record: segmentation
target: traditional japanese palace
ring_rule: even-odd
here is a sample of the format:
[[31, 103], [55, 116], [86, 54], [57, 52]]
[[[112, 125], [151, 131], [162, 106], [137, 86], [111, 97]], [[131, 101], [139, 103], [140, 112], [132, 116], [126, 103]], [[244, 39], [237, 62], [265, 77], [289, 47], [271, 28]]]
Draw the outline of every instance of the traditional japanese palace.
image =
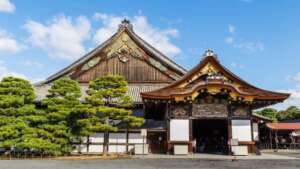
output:
[[[62, 77], [69, 77], [79, 82], [84, 96], [89, 81], [106, 74], [117, 74], [125, 77], [129, 85], [128, 93], [133, 99], [135, 104], [134, 115], [145, 117], [145, 124], [140, 127], [109, 134], [109, 152], [121, 152], [133, 150], [139, 153], [143, 139], [141, 135], [141, 129], [147, 129], [145, 145], [146, 149], [144, 153], [159, 153], [184, 154], [201, 152], [218, 153], [228, 153], [232, 152], [245, 154], [255, 151], [256, 145], [259, 141], [259, 125], [265, 118], [252, 114], [252, 110], [282, 102], [288, 98], [289, 94], [267, 91], [254, 86], [241, 79], [223, 66], [215, 53], [211, 50], [207, 50], [199, 59], [199, 63], [192, 69], [188, 71], [173, 61], [139, 37], [134, 31], [132, 26], [128, 20], [124, 20], [119, 26], [118, 31], [110, 38], [102, 44], [81, 58], [57, 73], [51, 76], [43, 82], [35, 86], [39, 99], [45, 98], [52, 82]], [[78, 145], [76, 151], [84, 153], [93, 153], [102, 152], [103, 133], [99, 133], [85, 140], [84, 144]]]

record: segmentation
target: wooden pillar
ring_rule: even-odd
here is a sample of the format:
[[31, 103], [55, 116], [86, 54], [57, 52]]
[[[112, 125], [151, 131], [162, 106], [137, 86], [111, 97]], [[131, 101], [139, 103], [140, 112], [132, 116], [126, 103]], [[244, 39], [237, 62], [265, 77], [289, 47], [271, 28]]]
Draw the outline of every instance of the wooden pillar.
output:
[[192, 125], [193, 120], [191, 119], [189, 119], [189, 144], [188, 142], [189, 147], [188, 145], [189, 149], [188, 147], [189, 153], [193, 153], [193, 138], [194, 140], [193, 135], [193, 123]]
[[231, 144], [229, 144], [232, 138], [232, 118], [231, 118], [233, 113], [233, 109], [231, 105], [228, 105], [227, 108], [228, 112], [227, 123], [227, 132], [228, 134], [227, 138], [228, 136], [227, 141], [228, 151], [228, 155], [231, 155], [232, 152], [230, 151], [232, 151], [231, 146]]
[[272, 142], [272, 130], [270, 128], [269, 132], [269, 136], [270, 144], [270, 149], [273, 149]]
[[126, 153], [128, 153], [128, 149], [129, 139], [129, 129], [127, 125], [126, 132]]
[[167, 130], [166, 128], [167, 136], [167, 154], [170, 154], [171, 152], [172, 144], [170, 142], [170, 115], [171, 117], [170, 107], [171, 101], [167, 101], [167, 106], [166, 106], [167, 108], [166, 109], [167, 113], [166, 111], [167, 116], [165, 120], [166, 120], [167, 124]]
[[104, 155], [108, 155], [107, 154], [109, 150], [108, 151], [109, 143], [109, 133], [110, 132], [106, 131], [104, 133], [104, 138], [103, 151]]
[[193, 139], [194, 141], [193, 130], [194, 130], [193, 127], [193, 122], [192, 115], [193, 117], [192, 112], [192, 103], [191, 99], [188, 103], [189, 107], [188, 117], [189, 121], [189, 153], [194, 153], [193, 150], [194, 146], [193, 148]]
[[230, 156], [231, 152], [231, 145], [228, 143], [231, 141], [232, 137], [232, 127], [231, 118], [228, 118], [227, 121], [227, 128], [228, 136], [227, 140], [228, 148], [228, 153]]
[[171, 154], [172, 145], [170, 141], [170, 121], [168, 118], [167, 123], [167, 154]]
[[278, 149], [278, 139], [277, 132], [279, 131], [275, 130], [275, 138], [276, 150]]

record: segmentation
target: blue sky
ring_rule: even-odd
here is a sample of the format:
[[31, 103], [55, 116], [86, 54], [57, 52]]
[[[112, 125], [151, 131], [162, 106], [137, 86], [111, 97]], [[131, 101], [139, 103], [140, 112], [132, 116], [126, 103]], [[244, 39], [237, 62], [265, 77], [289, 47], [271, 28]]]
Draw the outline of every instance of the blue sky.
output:
[[107, 1], [91, 0], [44, 0], [40, 1], [34, 0], [0, 0], [0, 76], [13, 75], [24, 77], [34, 82], [44, 79], [70, 63], [102, 42], [114, 32], [120, 20], [126, 17], [132, 21], [135, 30], [140, 36], [184, 67], [190, 69], [200, 61], [201, 56], [205, 49], [210, 48], [217, 53], [221, 62], [235, 73], [256, 86], [266, 89], [293, 93], [291, 98], [286, 103], [278, 105], [279, 108], [284, 108], [289, 105], [300, 105], [300, 28], [300, 1], [292, 0], [281, 1], [277, 0], [209, 0], [205, 1], [191, 0], [182, 1], [134, 0], [111, 0]]

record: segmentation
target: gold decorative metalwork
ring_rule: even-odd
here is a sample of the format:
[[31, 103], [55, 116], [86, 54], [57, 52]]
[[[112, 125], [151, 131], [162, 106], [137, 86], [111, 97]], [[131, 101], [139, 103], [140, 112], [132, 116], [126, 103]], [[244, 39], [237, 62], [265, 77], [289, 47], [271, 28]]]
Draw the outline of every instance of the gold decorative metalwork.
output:
[[93, 67], [97, 64], [99, 63], [100, 59], [100, 57], [96, 57], [90, 60], [85, 64], [83, 66], [81, 69], [81, 70], [85, 71], [83, 70], [87, 70]]
[[107, 58], [118, 57], [120, 60], [121, 61], [125, 63], [129, 61], [130, 57], [131, 56], [139, 59], [143, 59], [144, 54], [145, 55], [142, 49], [140, 49], [128, 35], [128, 34], [124, 32], [119, 35], [119, 36], [110, 47], [108, 47], [105, 51], [107, 54]]
[[171, 104], [170, 106], [171, 116], [174, 117], [188, 117], [189, 115], [189, 105], [184, 103], [179, 103], [177, 104]]
[[129, 61], [131, 56], [135, 58], [143, 60], [147, 60], [149, 64], [163, 72], [166, 72], [171, 78], [177, 79], [180, 78], [176, 76], [169, 73], [170, 72], [167, 73], [168, 69], [158, 61], [150, 57], [149, 58], [143, 57], [146, 56], [146, 55], [142, 49], [132, 40], [126, 32], [122, 32], [119, 36], [110, 47], [108, 47], [105, 51], [107, 54], [107, 58], [117, 57], [124, 63], [128, 62]]
[[247, 116], [248, 114], [248, 110], [244, 107], [239, 107], [235, 109], [233, 113], [234, 116]]
[[208, 93], [212, 94], [213, 95], [214, 95], [220, 92], [221, 89], [217, 87], [209, 87], [208, 89]]

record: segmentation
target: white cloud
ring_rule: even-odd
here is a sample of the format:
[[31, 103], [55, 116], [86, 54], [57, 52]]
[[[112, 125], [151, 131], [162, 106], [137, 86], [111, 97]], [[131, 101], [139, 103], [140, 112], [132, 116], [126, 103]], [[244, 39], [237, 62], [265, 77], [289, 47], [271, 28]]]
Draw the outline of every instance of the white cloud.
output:
[[171, 39], [178, 37], [179, 33], [177, 29], [162, 29], [155, 27], [149, 23], [146, 17], [141, 15], [136, 16], [132, 17], [110, 15], [102, 13], [96, 13], [93, 18], [101, 22], [104, 25], [98, 29], [93, 39], [97, 45], [107, 40], [110, 36], [114, 34], [118, 28], [118, 26], [124, 18], [128, 18], [133, 25], [134, 31], [142, 38], [154, 47], [169, 57], [173, 57], [181, 53], [181, 49], [171, 42]]
[[0, 28], [0, 51], [5, 52], [13, 53], [17, 53], [18, 52], [24, 48], [24, 45], [21, 44], [10, 35], [3, 29]]
[[232, 37], [228, 37], [225, 39], [225, 43], [228, 44], [232, 44], [234, 42], [234, 38]]
[[229, 24], [228, 27], [228, 31], [231, 35], [225, 38], [224, 42], [229, 45], [230, 45], [235, 48], [236, 48], [250, 52], [259, 52], [264, 50], [264, 43], [260, 41], [256, 41], [240, 40], [238, 40], [243, 38], [238, 38], [233, 35], [233, 32], [234, 34], [236, 30], [235, 26]]
[[3, 63], [5, 62], [1, 61], [0, 62], [0, 80], [4, 77], [11, 76], [18, 77], [26, 79], [28, 79], [24, 74], [18, 73], [14, 71], [9, 70]]
[[89, 39], [90, 35], [91, 25], [89, 20], [84, 16], [80, 16], [73, 20], [72, 18], [64, 16], [56, 17], [46, 24], [44, 24], [31, 20], [26, 23], [24, 27], [30, 34], [28, 41], [34, 46], [42, 49], [46, 51], [50, 57], [57, 58], [72, 60], [84, 54], [86, 50], [83, 43]]
[[295, 81], [300, 82], [300, 72], [296, 74], [292, 79]]
[[15, 11], [15, 7], [14, 4], [11, 3], [10, 0], [0, 0], [0, 12], [11, 13], [13, 13]]
[[300, 107], [300, 72], [293, 76], [289, 75], [287, 78], [290, 82], [291, 80], [295, 82], [296, 82], [296, 84], [294, 88], [283, 90], [278, 91], [280, 92], [289, 93], [292, 95], [283, 103], [278, 105], [277, 107], [281, 108], [279, 109], [284, 109], [290, 106], [296, 106]]
[[233, 44], [233, 45], [235, 48], [244, 49], [251, 52], [256, 52], [263, 51], [264, 49], [264, 44], [262, 42], [258, 41], [254, 42], [248, 41], [244, 42], [241, 42]]
[[293, 89], [281, 90], [278, 92], [290, 93], [291, 95], [287, 100], [282, 103], [276, 106], [279, 107], [281, 109], [285, 109], [290, 106], [296, 106], [300, 107], [300, 86], [299, 84]]
[[235, 27], [235, 26], [230, 24], [229, 23], [228, 28], [229, 33], [234, 33], [236, 28]]
[[41, 63], [37, 61], [31, 60], [27, 60], [23, 63], [25, 66], [32, 67], [36, 67], [41, 68], [45, 66]]
[[239, 1], [246, 2], [252, 2], [252, 0], [241, 0]]
[[35, 78], [29, 77], [21, 73], [19, 73], [15, 71], [11, 70], [5, 66], [3, 61], [0, 60], [0, 80], [5, 77], [11, 76], [16, 77], [22, 78], [27, 80], [31, 82], [31, 83], [35, 83], [43, 80], [45, 78]]
[[244, 65], [239, 64], [235, 62], [232, 62], [230, 65], [231, 67], [236, 68], [243, 69], [244, 67]]
[[98, 13], [98, 12], [94, 14], [93, 19], [98, 20], [104, 20], [108, 18], [109, 16], [108, 15], [103, 13]]

